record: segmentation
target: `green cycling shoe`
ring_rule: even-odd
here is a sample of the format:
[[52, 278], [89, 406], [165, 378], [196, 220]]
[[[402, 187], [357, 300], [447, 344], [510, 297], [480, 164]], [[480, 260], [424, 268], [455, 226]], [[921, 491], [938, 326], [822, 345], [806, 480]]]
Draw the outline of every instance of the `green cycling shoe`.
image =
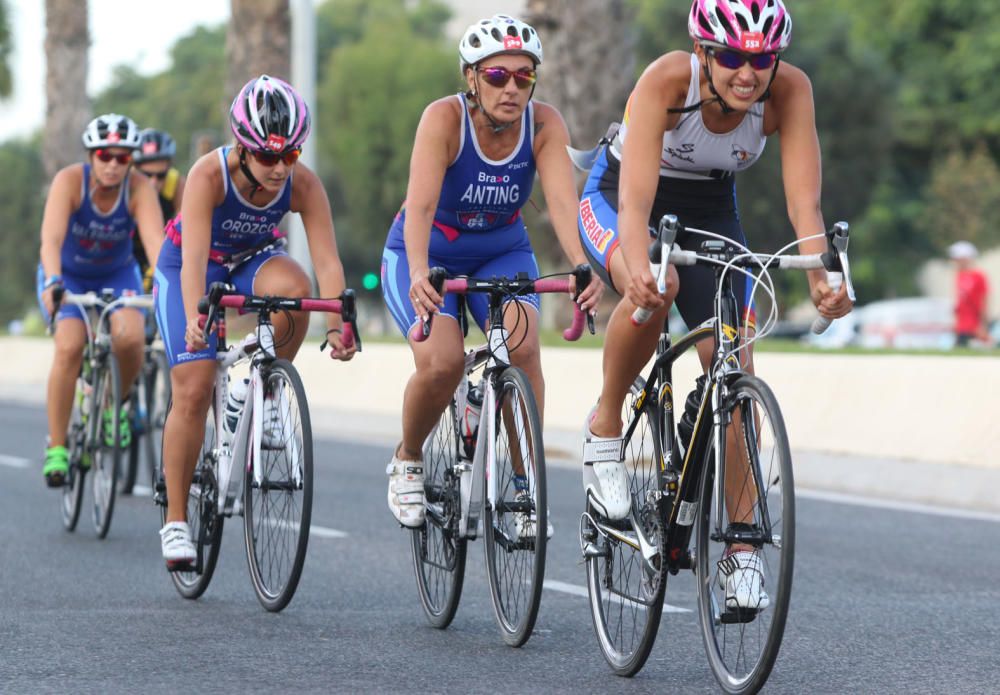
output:
[[43, 469], [43, 474], [46, 480], [48, 487], [56, 488], [61, 487], [65, 484], [68, 474], [68, 453], [65, 446], [54, 446], [46, 449], [45, 456], [45, 463]]
[[[130, 446], [131, 440], [131, 428], [129, 422], [129, 415], [123, 406], [119, 413], [119, 439], [118, 444], [119, 448], [126, 448]], [[112, 430], [113, 412], [110, 408], [103, 411], [103, 439], [105, 446], [110, 447], [115, 446], [114, 436]]]

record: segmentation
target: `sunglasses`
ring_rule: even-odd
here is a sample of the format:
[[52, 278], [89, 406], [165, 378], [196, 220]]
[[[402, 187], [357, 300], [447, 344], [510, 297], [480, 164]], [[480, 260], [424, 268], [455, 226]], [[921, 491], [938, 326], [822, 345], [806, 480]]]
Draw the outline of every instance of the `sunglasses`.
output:
[[757, 70], [765, 70], [771, 68], [775, 63], [778, 57], [777, 53], [768, 53], [746, 54], [738, 51], [725, 49], [717, 49], [709, 48], [708, 51], [718, 64], [724, 68], [732, 70], [737, 70], [741, 68], [749, 62], [752, 69]]
[[168, 175], [169, 171], [156, 171], [156, 172], [139, 169], [140, 172], [151, 178], [160, 180], [164, 180]]
[[499, 88], [505, 87], [508, 83], [512, 76], [518, 89], [526, 89], [534, 85], [537, 79], [537, 73], [535, 69], [531, 68], [524, 68], [514, 71], [509, 70], [501, 66], [494, 66], [481, 68], [476, 71], [482, 75], [485, 82], [490, 85]]
[[108, 163], [113, 159], [122, 165], [127, 165], [131, 161], [132, 155], [131, 153], [115, 154], [105, 149], [96, 149], [93, 152], [97, 159], [104, 163]]
[[281, 153], [277, 153], [257, 151], [251, 151], [252, 155], [257, 162], [266, 167], [271, 167], [276, 166], [279, 162], [283, 162], [289, 166], [294, 165], [300, 156], [301, 152], [300, 148]]

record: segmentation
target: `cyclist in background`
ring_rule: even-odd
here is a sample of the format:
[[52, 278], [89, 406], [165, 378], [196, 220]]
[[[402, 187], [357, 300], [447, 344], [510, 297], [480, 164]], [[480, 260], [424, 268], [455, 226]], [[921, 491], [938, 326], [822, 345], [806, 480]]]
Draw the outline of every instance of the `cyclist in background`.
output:
[[[132, 119], [112, 113], [96, 117], [88, 124], [81, 138], [88, 154], [87, 161], [65, 167], [55, 175], [45, 205], [41, 229], [40, 262], [37, 275], [37, 296], [47, 320], [54, 312], [53, 289], [60, 286], [75, 294], [112, 288], [116, 297], [126, 293], [141, 294], [142, 283], [137, 262], [133, 256], [132, 230], [138, 229], [143, 249], [149, 258], [156, 259], [163, 237], [163, 222], [153, 188], [146, 177], [131, 175], [131, 158], [139, 143], [138, 129]], [[49, 430], [43, 473], [50, 488], [64, 485], [68, 469], [66, 437], [76, 383], [87, 338], [84, 313], [77, 307], [67, 304], [59, 307], [54, 335], [55, 353], [48, 379], [46, 404]], [[122, 395], [127, 394], [142, 364], [144, 341], [144, 320], [141, 310], [123, 307], [109, 316], [113, 348], [120, 367]], [[121, 417], [120, 446], [128, 447], [131, 435], [127, 418]]]
[[[566, 125], [555, 107], [532, 100], [538, 65], [542, 62], [542, 46], [534, 28], [512, 17], [497, 15], [469, 26], [459, 44], [460, 64], [469, 92], [436, 100], [426, 108], [416, 131], [406, 200], [389, 231], [382, 262], [383, 294], [389, 309], [404, 337], [420, 319], [439, 313], [431, 336], [423, 343], [410, 342], [416, 368], [404, 391], [402, 439], [389, 464], [388, 504], [393, 515], [404, 527], [419, 527], [424, 521], [422, 446], [443, 411], [463, 376], [463, 335], [458, 323], [457, 297], [441, 297], [428, 280], [430, 267], [439, 266], [454, 274], [485, 277], [512, 276], [522, 271], [537, 278], [538, 268], [521, 213], [530, 195], [537, 169], [554, 228], [566, 257], [575, 265], [586, 261], [573, 225], [578, 202], [567, 147], [569, 140]], [[544, 388], [539, 352], [538, 320], [539, 298], [534, 294], [516, 298], [526, 310], [505, 311], [505, 325], [510, 332], [511, 362], [526, 371], [542, 413]], [[489, 303], [484, 295], [468, 295], [467, 304], [476, 323], [485, 331]], [[578, 298], [582, 309], [594, 310], [604, 287], [596, 279]]]
[[[264, 75], [247, 82], [232, 102], [228, 118], [236, 142], [204, 155], [192, 166], [180, 214], [167, 225], [167, 238], [155, 270], [156, 318], [171, 367], [172, 403], [164, 428], [163, 464], [167, 493], [167, 520], [160, 532], [163, 557], [169, 570], [188, 570], [196, 558], [186, 518], [186, 503], [202, 440], [216, 373], [216, 334], [204, 341], [197, 305], [210, 282], [223, 281], [233, 284], [241, 294], [307, 297], [313, 292], [310, 276], [281, 248], [262, 246], [278, 236], [277, 225], [289, 210], [301, 213], [321, 295], [329, 297], [339, 296], [345, 288], [344, 272], [337, 250], [328, 196], [315, 172], [296, 162], [310, 130], [309, 109], [299, 94], [282, 80]], [[306, 335], [309, 319], [301, 313], [273, 315], [276, 354], [287, 359], [293, 358]], [[341, 316], [329, 312], [327, 334], [333, 359], [349, 360], [356, 349], [344, 347], [341, 338]], [[225, 257], [256, 248], [262, 251], [233, 267]], [[277, 413], [270, 401], [265, 401], [265, 428], [273, 428]]]
[[[609, 322], [604, 350], [603, 386], [599, 402], [585, 424], [584, 484], [609, 519], [627, 516], [630, 504], [627, 473], [614, 444], [622, 438], [621, 408], [628, 389], [653, 352], [666, 315], [674, 300], [687, 326], [696, 326], [713, 316], [714, 272], [700, 267], [670, 268], [666, 296], [659, 295], [646, 257], [651, 233], [664, 213], [677, 214], [681, 224], [707, 230], [745, 244], [736, 204], [734, 175], [749, 168], [762, 153], [768, 135], [779, 134], [783, 183], [791, 223], [798, 238], [822, 233], [825, 227], [820, 207], [821, 163], [810, 80], [802, 70], [785, 62], [779, 71], [780, 54], [790, 43], [792, 22], [782, 0], [693, 0], [688, 25], [694, 51], [671, 51], [647, 66], [629, 97], [622, 125], [591, 170], [580, 202], [579, 230], [592, 267], [622, 296]], [[767, 601], [759, 559], [747, 546], [731, 546], [735, 569], [729, 580], [740, 606], [765, 606]], [[852, 309], [844, 289], [832, 291], [822, 270], [808, 272], [811, 298], [822, 316], [836, 319]], [[734, 273], [733, 283], [742, 316], [753, 331], [753, 313], [744, 276]], [[651, 319], [636, 328], [629, 319], [638, 307], [654, 310]], [[683, 249], [697, 250], [703, 238], [689, 233], [676, 240]], [[714, 347], [709, 340], [697, 345], [703, 367], [707, 369]], [[823, 239], [801, 245], [801, 254], [825, 251]], [[730, 519], [746, 518], [735, 502], [728, 505]], [[751, 352], [746, 352], [745, 370], [753, 370]], [[601, 457], [599, 451], [616, 452]]]
[[[133, 154], [133, 163], [136, 169], [150, 178], [157, 192], [163, 220], [170, 220], [179, 212], [186, 178], [173, 166], [173, 160], [176, 154], [176, 144], [170, 134], [165, 131], [148, 128], [140, 131], [139, 135], [140, 139], [139, 146]], [[136, 237], [134, 251], [142, 272], [147, 291], [152, 287], [152, 266], [148, 261], [138, 237]]]

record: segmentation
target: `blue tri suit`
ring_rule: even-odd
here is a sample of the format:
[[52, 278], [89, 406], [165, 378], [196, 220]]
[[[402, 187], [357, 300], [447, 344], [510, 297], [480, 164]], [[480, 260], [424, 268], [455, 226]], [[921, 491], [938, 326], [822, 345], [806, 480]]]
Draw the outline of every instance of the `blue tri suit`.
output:
[[[446, 171], [430, 235], [428, 266], [443, 267], [449, 274], [486, 278], [497, 276], [512, 277], [522, 271], [535, 278], [540, 274], [520, 211], [530, 197], [535, 174], [533, 147], [534, 121], [531, 101], [522, 116], [520, 141], [509, 156], [499, 161], [487, 159], [480, 150], [464, 94], [458, 94], [458, 98], [463, 113], [459, 152]], [[383, 295], [388, 308], [402, 334], [406, 336], [416, 320], [416, 313], [409, 299], [410, 275], [403, 235], [406, 210], [404, 204], [391, 225], [383, 252], [381, 272]], [[478, 325], [484, 329], [488, 316], [488, 298], [481, 294], [471, 294], [466, 297], [468, 307]], [[458, 319], [458, 297], [446, 294], [442, 314]], [[517, 298], [539, 309], [538, 295], [532, 294]]]
[[[109, 213], [101, 213], [91, 199], [90, 179], [91, 167], [89, 163], [83, 163], [80, 205], [69, 217], [66, 235], [61, 248], [61, 275], [63, 284], [68, 291], [75, 294], [112, 289], [116, 298], [124, 294], [142, 294], [142, 281], [138, 264], [133, 255], [132, 237], [135, 223], [129, 211], [129, 193], [130, 179], [127, 173], [120, 186], [118, 198]], [[82, 309], [66, 302], [58, 311], [57, 320], [68, 318], [84, 319]], [[43, 267], [39, 264], [36, 275], [36, 294], [46, 322], [49, 318], [41, 299], [45, 277]]]

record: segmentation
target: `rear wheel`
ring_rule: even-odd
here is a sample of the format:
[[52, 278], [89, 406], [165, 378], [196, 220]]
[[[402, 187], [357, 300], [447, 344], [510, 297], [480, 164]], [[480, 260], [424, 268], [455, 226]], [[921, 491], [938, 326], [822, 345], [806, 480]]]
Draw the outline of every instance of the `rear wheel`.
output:
[[259, 601], [269, 611], [281, 611], [294, 596], [304, 563], [310, 530], [313, 489], [313, 470], [311, 426], [305, 391], [298, 373], [288, 361], [279, 358], [263, 371], [263, 406], [260, 457], [255, 459], [253, 439], [247, 444], [251, 465], [246, 468], [244, 488], [244, 524], [247, 556], [252, 582]]
[[[602, 653], [614, 672], [622, 676], [632, 676], [642, 668], [654, 643], [662, 614], [666, 577], [662, 564], [664, 532], [659, 503], [649, 493], [659, 489], [656, 469], [659, 462], [656, 427], [650, 411], [652, 399], [647, 399], [639, 422], [628, 443], [625, 461], [635, 517], [619, 521], [610, 521], [600, 517], [591, 504], [581, 523], [582, 542], [586, 559], [588, 592], [593, 623]], [[633, 385], [623, 407], [623, 421], [628, 424], [634, 416], [634, 405], [645, 384], [640, 377]], [[657, 554], [645, 558], [639, 539], [640, 531], [648, 547]]]
[[114, 508], [117, 477], [121, 464], [120, 430], [121, 404], [121, 386], [118, 364], [114, 354], [109, 352], [103, 367], [98, 373], [95, 383], [94, 393], [96, 406], [93, 410], [93, 416], [99, 418], [96, 439], [90, 442], [88, 448], [91, 453], [94, 504], [93, 509], [93, 520], [98, 537], [104, 539], [109, 531]]
[[[186, 513], [191, 535], [197, 554], [194, 570], [189, 572], [169, 572], [171, 579], [180, 595], [188, 599], [196, 599], [202, 595], [211, 581], [217, 561], [220, 548], [224, 517], [217, 512], [219, 493], [215, 474], [217, 459], [215, 447], [216, 438], [215, 400], [214, 395], [207, 415], [205, 432], [187, 502]], [[165, 525], [167, 508], [165, 502], [161, 508], [161, 522]]]
[[423, 449], [423, 458], [425, 479], [426, 521], [422, 527], [413, 529], [411, 534], [413, 559], [418, 591], [423, 609], [432, 626], [442, 629], [447, 627], [454, 618], [462, 592], [468, 540], [459, 536], [459, 520], [461, 513], [460, 490], [460, 475], [457, 468], [461, 443], [456, 427], [457, 419], [454, 397], [425, 442]]
[[[715, 447], [708, 449], [697, 526], [697, 573], [700, 623], [711, 669], [725, 692], [732, 693], [755, 693], [765, 684], [780, 649], [791, 593], [794, 553], [794, 491], [790, 451], [785, 426], [776, 400], [768, 386], [754, 376], [743, 376], [731, 386], [724, 406], [732, 423], [727, 441], [724, 501], [715, 494]], [[754, 606], [747, 606], [745, 596], [752, 581], [760, 581], [762, 587]], [[740, 565], [752, 568], [733, 572], [734, 558], [742, 556]]]
[[[547, 535], [547, 512], [545, 466], [541, 424], [534, 395], [525, 373], [517, 367], [507, 367], [497, 382], [496, 407], [483, 410], [491, 414], [495, 469], [484, 474], [484, 536], [487, 570], [496, 620], [506, 644], [517, 647], [523, 645], [529, 638], [538, 614], [544, 576]], [[484, 433], [482, 420], [478, 431]]]

